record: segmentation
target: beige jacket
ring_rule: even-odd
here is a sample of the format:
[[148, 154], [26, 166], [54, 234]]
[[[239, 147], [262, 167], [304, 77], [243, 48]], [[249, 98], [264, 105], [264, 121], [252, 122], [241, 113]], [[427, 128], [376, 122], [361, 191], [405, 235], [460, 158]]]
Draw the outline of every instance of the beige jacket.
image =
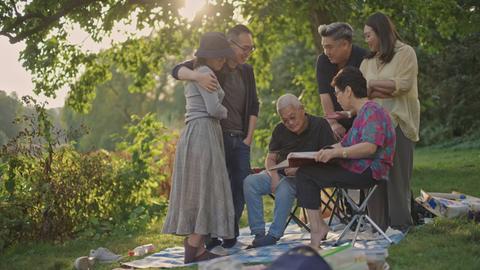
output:
[[377, 56], [370, 59], [364, 59], [361, 64], [360, 69], [367, 81], [374, 80], [393, 80], [395, 83], [395, 90], [392, 94], [394, 98], [376, 99], [377, 102], [390, 112], [394, 126], [399, 125], [402, 131], [406, 137], [415, 142], [419, 140], [420, 109], [420, 105], [418, 97], [418, 90], [417, 79], [418, 71], [417, 58], [414, 49], [410, 46], [399, 41], [395, 43], [395, 54], [391, 61], [386, 64], [382, 63]]

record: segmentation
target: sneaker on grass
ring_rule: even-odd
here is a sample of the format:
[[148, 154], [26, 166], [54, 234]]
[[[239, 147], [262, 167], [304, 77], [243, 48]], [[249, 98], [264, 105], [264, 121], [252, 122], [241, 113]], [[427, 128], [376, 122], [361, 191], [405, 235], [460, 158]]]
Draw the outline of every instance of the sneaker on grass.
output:
[[120, 255], [118, 255], [105, 248], [101, 247], [98, 248], [98, 249], [90, 251], [90, 257], [92, 257], [102, 263], [110, 263], [115, 262], [121, 259], [123, 257]]

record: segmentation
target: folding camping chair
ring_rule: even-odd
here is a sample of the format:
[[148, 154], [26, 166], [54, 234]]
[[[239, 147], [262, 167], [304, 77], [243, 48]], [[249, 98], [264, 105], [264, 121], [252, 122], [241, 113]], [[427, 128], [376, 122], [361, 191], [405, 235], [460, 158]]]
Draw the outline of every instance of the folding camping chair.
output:
[[[343, 237], [345, 236], [347, 231], [354, 227], [356, 222], [355, 234], [352, 240], [352, 245], [354, 245], [356, 241], [360, 228], [364, 222], [369, 223], [391, 244], [394, 243], [377, 224], [368, 216], [367, 205], [372, 195], [375, 191], [379, 185], [383, 184], [386, 180], [380, 180], [373, 185], [369, 187], [364, 199], [359, 201], [358, 203], [354, 201], [350, 195], [348, 194], [348, 190], [345, 188], [339, 188], [342, 194], [351, 208], [352, 210], [352, 218], [344, 229], [335, 243], [335, 245], [338, 245]], [[348, 189], [360, 189], [355, 187], [348, 187]]]

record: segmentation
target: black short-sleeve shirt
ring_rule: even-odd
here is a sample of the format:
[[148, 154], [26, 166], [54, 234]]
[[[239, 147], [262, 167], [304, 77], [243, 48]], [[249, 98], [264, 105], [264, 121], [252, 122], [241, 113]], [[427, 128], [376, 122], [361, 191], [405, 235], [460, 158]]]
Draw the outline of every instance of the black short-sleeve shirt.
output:
[[[338, 102], [335, 95], [334, 89], [331, 85], [332, 80], [339, 70], [336, 64], [331, 63], [327, 56], [325, 54], [321, 54], [317, 59], [316, 68], [316, 74], [319, 94], [329, 94], [333, 102], [335, 112], [343, 110], [341, 106]], [[366, 55], [367, 51], [355, 45], [352, 45], [352, 49], [350, 57], [347, 63], [347, 66], [351, 66], [359, 68], [361, 63]], [[338, 122], [348, 129], [349, 127], [350, 129], [353, 119], [344, 119], [348, 121], [344, 121], [342, 120]]]
[[319, 150], [325, 146], [334, 144], [335, 143], [332, 131], [327, 121], [323, 118], [306, 114], [308, 121], [308, 127], [300, 134], [294, 133], [287, 129], [283, 123], [279, 123], [274, 129], [269, 146], [269, 153], [278, 153], [277, 162], [278, 163], [286, 159], [287, 155], [291, 152], [316, 151]]

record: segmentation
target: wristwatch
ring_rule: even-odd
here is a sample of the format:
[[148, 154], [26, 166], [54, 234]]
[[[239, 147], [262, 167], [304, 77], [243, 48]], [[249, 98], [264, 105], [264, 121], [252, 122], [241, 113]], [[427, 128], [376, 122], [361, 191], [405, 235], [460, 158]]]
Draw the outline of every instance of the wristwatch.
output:
[[343, 148], [342, 151], [342, 158], [346, 159], [347, 157], [348, 159], [348, 154], [345, 148]]
[[352, 118], [352, 114], [351, 111], [346, 111], [347, 115], [348, 118]]

